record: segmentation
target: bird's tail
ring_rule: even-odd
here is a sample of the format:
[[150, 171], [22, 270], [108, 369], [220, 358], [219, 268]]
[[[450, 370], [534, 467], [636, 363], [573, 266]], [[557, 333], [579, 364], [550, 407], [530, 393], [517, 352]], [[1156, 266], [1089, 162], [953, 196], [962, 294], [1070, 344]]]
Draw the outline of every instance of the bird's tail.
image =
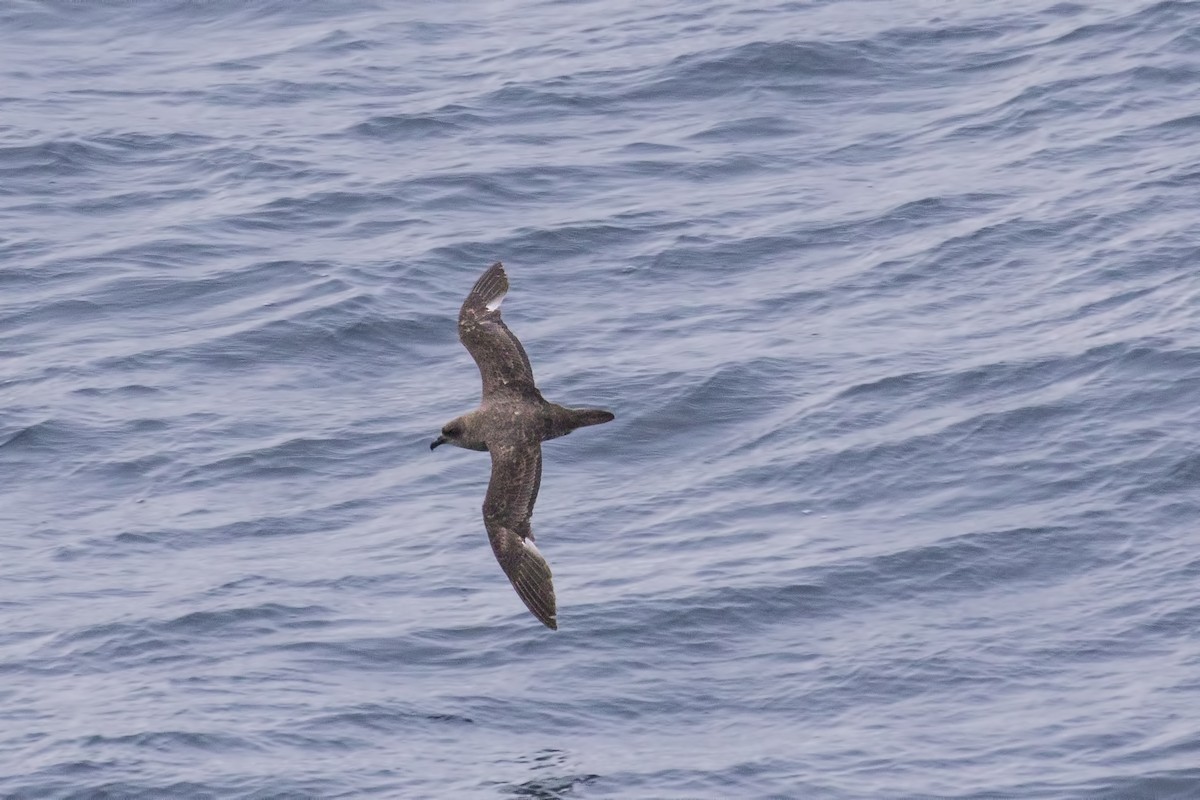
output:
[[572, 425], [572, 429], [582, 427], [601, 424], [611, 421], [615, 419], [615, 415], [609, 411], [602, 409], [592, 409], [570, 409], [571, 414], [570, 421]]

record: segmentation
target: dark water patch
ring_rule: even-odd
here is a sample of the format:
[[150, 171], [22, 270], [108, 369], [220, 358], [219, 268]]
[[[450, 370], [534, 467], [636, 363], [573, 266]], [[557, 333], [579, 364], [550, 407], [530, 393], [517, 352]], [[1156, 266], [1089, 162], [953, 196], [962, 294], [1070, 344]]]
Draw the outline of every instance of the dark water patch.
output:
[[227, 181], [244, 186], [246, 181], [258, 181], [271, 191], [279, 191], [284, 183], [305, 186], [326, 182], [332, 182], [346, 177], [347, 173], [333, 165], [319, 165], [305, 159], [290, 157], [287, 149], [272, 146], [243, 144], [238, 146], [227, 145], [210, 147], [195, 155], [189, 160], [208, 175], [210, 182], [218, 184]]
[[308, 630], [328, 624], [321, 617], [329, 611], [319, 606], [291, 607], [269, 602], [263, 605], [215, 611], [195, 611], [173, 619], [111, 622], [87, 626], [72, 633], [61, 634], [40, 649], [40, 657], [48, 667], [75, 664], [92, 672], [104, 672], [138, 666], [194, 665], [215, 662], [215, 657], [200, 644], [206, 638], [223, 641], [230, 639], [251, 639], [276, 635], [291, 630]]
[[0, 237], [0, 262], [6, 266], [0, 272], [0, 286], [14, 289], [35, 287], [44, 284], [51, 276], [45, 275], [45, 270], [36, 268], [30, 265], [30, 261], [37, 261], [51, 250], [53, 245], [49, 240], [42, 238], [14, 238]]
[[619, 107], [615, 102], [595, 95], [571, 90], [568, 86], [552, 90], [544, 84], [532, 85], [511, 84], [488, 93], [480, 98], [479, 107], [501, 113], [507, 116], [518, 113], [537, 112], [551, 112], [559, 118], [573, 116], [593, 117], [613, 112]]
[[314, 668], [326, 670], [348, 669], [357, 671], [366, 670], [391, 672], [397, 663], [426, 668], [432, 665], [461, 666], [480, 658], [487, 658], [487, 653], [465, 655], [455, 646], [438, 644], [425, 639], [408, 638], [404, 640], [388, 639], [358, 639], [334, 643], [326, 642], [294, 642], [276, 646], [276, 650], [288, 654], [292, 659], [309, 664]]
[[[1013, 216], [998, 222], [989, 222], [967, 233], [954, 235], [938, 243], [927, 255], [922, 267], [930, 280], [936, 280], [952, 267], [959, 274], [969, 271], [980, 271], [981, 283], [972, 286], [972, 290], [994, 292], [1022, 281], [1020, 269], [1025, 260], [1042, 251], [1053, 251], [1065, 240], [1081, 236], [1085, 229], [1094, 228], [1099, 230], [1112, 223], [1089, 214], [1067, 213], [1058, 219]], [[911, 277], [897, 275], [895, 287], [902, 287], [913, 281]]]
[[361, 459], [363, 454], [372, 450], [388, 450], [394, 444], [390, 442], [380, 442], [375, 434], [352, 435], [342, 435], [336, 438], [320, 438], [298, 437], [270, 446], [240, 453], [198, 466], [185, 475], [209, 483], [220, 482], [223, 477], [245, 476], [255, 480], [277, 477], [295, 477], [309, 475], [333, 476], [347, 474], [362, 474]]
[[645, 232], [628, 226], [607, 224], [584, 224], [580, 225], [561, 225], [550, 228], [517, 228], [512, 235], [498, 244], [502, 252], [512, 252], [515, 260], [533, 263], [580, 256], [588, 253], [620, 246], [637, 241]]
[[[116, 310], [128, 304], [130, 297], [136, 297], [141, 308], [152, 308], [159, 313], [216, 305], [261, 293], [263, 287], [254, 283], [255, 274], [274, 270], [295, 271], [300, 264], [276, 265], [240, 270], [235, 280], [229, 273], [200, 277], [185, 275], [176, 276], [145, 274], [117, 278], [94, 290], [94, 295], [107, 309]], [[330, 294], [346, 290], [347, 285], [335, 279], [317, 280], [306, 285], [307, 294]], [[284, 283], [288, 278], [281, 275], [274, 275], [269, 278], [274, 283]], [[312, 265], [303, 265], [299, 269], [312, 269]]]
[[[44, 658], [38, 669], [48, 674], [62, 674], [72, 671], [89, 674], [104, 673], [135, 667], [162, 667], [181, 668], [214, 662], [212, 656], [199, 654], [189, 648], [187, 638], [178, 636], [164, 637], [144, 626], [128, 623], [94, 626], [86, 637], [63, 637], [43, 650], [61, 652], [58, 657]], [[83, 643], [93, 639], [98, 640], [91, 644]]]
[[1200, 769], [1188, 767], [1181, 767], [1162, 771], [1156, 775], [1132, 777], [1124, 773], [1109, 774], [1080, 788], [1090, 797], [1094, 797], [1098, 800], [1124, 800], [1137, 797], [1154, 798], [1154, 800], [1190, 800], [1195, 796], [1196, 786], [1200, 784]]
[[599, 167], [576, 164], [545, 164], [535, 168], [524, 166], [484, 172], [476, 169], [441, 171], [407, 181], [395, 187], [396, 196], [418, 202], [423, 209], [440, 210], [462, 208], [487, 208], [493, 204], [523, 204], [543, 198], [569, 194], [579, 186], [593, 181], [604, 173]]
[[[382, 574], [380, 575], [347, 575], [334, 578], [295, 582], [296, 587], [310, 589], [327, 589], [339, 592], [362, 590], [376, 592], [389, 596], [405, 596], [410, 588], [402, 576], [395, 574]], [[460, 588], [446, 588], [441, 590], [433, 589], [428, 590], [432, 595], [443, 594], [458, 596], [462, 593]], [[356, 507], [374, 506], [372, 501], [359, 501], [351, 505]]]
[[[35, 177], [41, 179], [48, 177], [62, 178], [82, 174], [119, 163], [122, 149], [90, 142], [67, 139], [57, 139], [36, 144], [0, 147], [0, 174], [11, 180]], [[10, 184], [5, 194], [36, 194], [38, 190], [19, 184]], [[42, 193], [57, 192], [52, 187], [44, 186]]]
[[728, 274], [732, 266], [748, 266], [780, 257], [793, 257], [799, 251], [807, 247], [818, 246], [820, 242], [801, 234], [769, 234], [739, 238], [734, 242], [705, 237], [680, 237], [676, 244], [659, 252], [653, 256], [649, 266], [653, 270], [688, 275], [698, 273], [707, 273], [715, 279]]
[[408, 184], [405, 188], [404, 196], [415, 195], [421, 207], [430, 211], [443, 211], [461, 208], [464, 203], [482, 209], [492, 206], [505, 206], [527, 202], [541, 192], [545, 192], [561, 170], [548, 168], [533, 183], [525, 183], [511, 175], [491, 175], [476, 173], [456, 173], [439, 175]]
[[[152, 529], [144, 531], [145, 535], [151, 536], [174, 551], [208, 546], [212, 543], [245, 538], [274, 537], [291, 537], [327, 533], [343, 525], [370, 516], [370, 511], [356, 504], [336, 503], [323, 510], [337, 513], [318, 513], [321, 509], [311, 508], [297, 510], [292, 513], [266, 514], [256, 517], [250, 516], [235, 522], [203, 526], [193, 523], [185, 527], [166, 529]], [[209, 477], [201, 470], [197, 476], [188, 475], [197, 486], [220, 485], [221, 476]]]
[[765, 175], [778, 166], [772, 158], [756, 155], [734, 153], [717, 158], [692, 162], [678, 167], [676, 171], [682, 180], [695, 184], [706, 184], [755, 175]]
[[137, 154], [173, 152], [177, 154], [181, 151], [198, 150], [207, 148], [216, 143], [217, 139], [208, 135], [185, 132], [168, 132], [151, 134], [137, 131], [111, 131], [90, 138], [91, 142], [115, 152], [126, 152]]
[[[246, 259], [248, 249], [241, 245], [237, 247], [196, 238], [173, 236], [165, 236], [139, 240], [135, 243], [111, 248], [99, 256], [94, 255], [64, 259], [58, 263], [77, 269], [82, 268], [137, 266], [159, 273], [166, 268], [203, 267], [222, 263], [235, 258]], [[262, 276], [257, 270], [287, 263], [303, 264], [303, 262], [266, 261], [249, 267], [241, 267], [249, 283]]]
[[1080, 114], [1098, 111], [1111, 102], [1111, 87], [1115, 80], [1112, 76], [1090, 74], [1047, 81], [1028, 86], [1008, 99], [973, 114], [963, 124], [947, 129], [944, 138], [947, 143], [989, 141], [1004, 142], [1035, 134], [1044, 121], [1057, 115]]
[[[74, 138], [59, 138], [34, 144], [0, 147], [0, 174], [8, 178], [0, 192], [0, 197], [18, 192], [24, 197], [43, 197], [56, 195], [59, 191], [58, 182], [90, 175], [104, 176], [107, 183], [90, 186], [84, 193], [93, 196], [77, 197], [68, 209], [78, 214], [113, 213], [136, 208], [155, 208], [163, 203], [196, 200], [206, 195], [199, 187], [163, 186], [153, 189], [125, 189], [120, 171], [140, 166], [184, 159], [210, 144], [210, 137], [181, 133], [153, 135], [129, 132]], [[100, 190], [109, 191], [103, 196], [94, 196]]]
[[1171, 340], [1163, 338], [1152, 340], [1130, 340], [1114, 364], [1114, 373], [1130, 378], [1146, 379], [1157, 378], [1168, 384], [1173, 384], [1182, 379], [1190, 383], [1200, 378], [1200, 346], [1177, 347]]
[[1191, 14], [1194, 10], [1194, 4], [1185, 0], [1163, 0], [1140, 9], [1119, 15], [1105, 21], [1083, 25], [1055, 39], [1051, 45], [1070, 45], [1074, 48], [1081, 44], [1095, 44], [1114, 39], [1122, 41], [1134, 34], [1147, 35], [1156, 32], [1172, 32], [1192, 21]]
[[[982, 216], [1011, 202], [1011, 198], [999, 194], [970, 192], [965, 194], [928, 197], [904, 202], [875, 216], [839, 226], [824, 226], [812, 232], [812, 236], [819, 241], [839, 237], [847, 240], [859, 237], [880, 238], [913, 234], [935, 227], [960, 222]], [[882, 263], [889, 265], [901, 264], [916, 269], [922, 268], [910, 262], [898, 262], [889, 260]]]
[[1115, 74], [1116, 77], [1124, 78], [1130, 88], [1135, 88], [1144, 90], [1159, 89], [1166, 85], [1177, 84], [1190, 87], [1200, 78], [1200, 69], [1193, 65], [1140, 65]]
[[[392, 358], [385, 355], [385, 351], [401, 352], [418, 343], [433, 342], [431, 322], [426, 318], [410, 319], [385, 318], [373, 313], [356, 320], [344, 319], [339, 322], [321, 318], [341, 314], [331, 308], [325, 312], [314, 312], [309, 320], [294, 319], [274, 321], [260, 328], [233, 335], [202, 349], [196, 349], [188, 356], [206, 362], [223, 362], [229, 356], [241, 358], [249, 366], [262, 361], [281, 363], [295, 359], [326, 366], [326, 373], [348, 375], [365, 370], [371, 375], [387, 367]], [[359, 304], [355, 301], [337, 304], [340, 309], [349, 310]], [[373, 363], [365, 356], [381, 356], [385, 358], [384, 364]]]
[[767, 382], [777, 381], [781, 375], [790, 372], [791, 364], [781, 359], [759, 358], [752, 361], [727, 365], [700, 381], [691, 376], [658, 376], [661, 398], [643, 413], [625, 422], [626, 435], [636, 440], [652, 442], [693, 438], [700, 429], [711, 433], [723, 426], [741, 429], [753, 424], [754, 420], [787, 400], [785, 395], [763, 393], [756, 388]]
[[195, 731], [149, 731], [118, 736], [92, 735], [81, 740], [80, 745], [85, 748], [122, 748], [147, 749], [166, 752], [185, 750], [199, 751], [211, 753], [250, 751], [263, 749], [250, 738], [220, 733]]
[[[159, 541], [154, 535], [138, 532], [120, 532], [113, 537], [112, 541], [121, 552], [129, 553], [132, 548], [157, 548]], [[113, 548], [102, 542], [100, 546], [107, 547], [111, 552]], [[85, 542], [85, 545], [93, 543]]]
[[[763, 628], [858, 615], [865, 608], [911, 602], [933, 606], [951, 602], [955, 596], [1003, 595], [1052, 584], [1061, 577], [1064, 559], [1087, 566], [1089, 550], [1102, 557], [1104, 545], [1082, 540], [1065, 527], [997, 530], [966, 534], [903, 550], [807, 567], [790, 584], [724, 588], [719, 591], [697, 591], [676, 598], [634, 597], [627, 602], [638, 607], [645, 627], [620, 625], [611, 619], [629, 612], [622, 601], [603, 611], [588, 611], [587, 625], [603, 624], [605, 641], [657, 642], [656, 646], [670, 651], [702, 653], [711, 658], [739, 651], [736, 638], [720, 645], [703, 632], [716, 629], [739, 631], [738, 638], [756, 638]], [[654, 631], [671, 630], [670, 640], [658, 640]]]
[[[255, 311], [254, 317], [276, 317], [253, 324], [223, 324], [223, 329], [192, 338], [191, 343], [152, 349], [98, 360], [105, 368], [142, 372], [167, 365], [208, 370], [215, 368], [226, 372], [251, 371], [267, 364], [278, 365], [297, 362], [330, 375], [345, 374], [366, 370], [376, 375], [409, 346], [436, 341], [435, 328], [424, 315], [414, 318], [385, 318], [372, 309], [376, 302], [365, 294], [343, 290], [340, 281], [331, 280], [309, 285], [299, 298], [267, 305], [266, 310]], [[289, 307], [304, 304], [308, 309], [286, 312]], [[229, 286], [220, 282], [214, 285], [230, 290]]]
[[312, 102], [335, 94], [343, 88], [341, 83], [322, 80], [298, 81], [283, 79], [275, 79], [251, 83], [229, 83], [214, 87], [208, 99], [215, 105], [246, 108], [263, 107], [290, 107]]
[[973, 50], [983, 43], [996, 41], [1032, 27], [1029, 19], [1022, 15], [1009, 13], [977, 20], [969, 24], [949, 24], [943, 20], [938, 20], [936, 24], [894, 28], [884, 32], [871, 41], [877, 44], [885, 44], [898, 50], [928, 49], [944, 55], [948, 45], [966, 44]]
[[[754, 587], [724, 587], [719, 590], [698, 590], [674, 597], [634, 596], [622, 598], [602, 609], [586, 609], [580, 622], [604, 641], [625, 643], [629, 647], [653, 649], [660, 652], [718, 655], [735, 651], [735, 638], [715, 642], [710, 635], [713, 630], [736, 631], [747, 637], [766, 626], [783, 625], [800, 620], [828, 618], [851, 612], [860, 601], [855, 599], [857, 591], [841, 592], [827, 581], [812, 582]], [[661, 631], [671, 631], [671, 637], [664, 639]]]
[[[87, 301], [76, 298], [41, 298], [25, 307], [15, 306], [15, 313], [0, 321], [0, 328], [6, 323], [26, 332], [58, 330], [66, 319], [77, 325], [105, 323], [103, 328], [112, 330], [106, 338], [111, 338], [119, 331], [137, 326], [135, 320], [159, 321], [166, 314], [176, 331], [196, 318], [202, 319], [205, 307], [246, 301], [256, 297], [271, 297], [253, 313], [259, 317], [262, 308], [286, 307], [295, 303], [308, 302], [315, 296], [343, 293], [350, 287], [346, 283], [319, 273], [329, 265], [300, 262], [270, 262], [199, 276], [183, 268], [200, 256], [185, 249], [174, 251], [163, 245], [163, 262], [177, 262], [180, 274], [163, 274], [163, 264], [156, 269], [158, 273], [120, 274], [92, 285]], [[123, 359], [146, 359], [173, 350], [154, 350], [162, 338], [156, 337], [149, 342], [146, 350], [126, 356], [99, 358], [99, 365], [108, 365]], [[294, 297], [283, 300], [276, 294], [267, 295], [266, 290], [295, 285]], [[129, 256], [131, 260], [154, 260], [153, 250]]]
[[384, 46], [383, 42], [375, 39], [361, 37], [347, 30], [341, 28], [332, 31], [311, 44], [296, 49], [301, 52], [311, 51], [324, 55], [356, 54], [369, 52]]
[[1177, 170], [1167, 176], [1139, 183], [1135, 188], [1142, 190], [1173, 189], [1186, 189], [1190, 191], [1196, 184], [1200, 184], [1200, 169], [1187, 169], [1181, 171]]
[[392, 704], [387, 705], [371, 704], [361, 704], [333, 714], [322, 715], [310, 718], [301, 725], [301, 729], [323, 733], [342, 729], [375, 734], [403, 734], [414, 726], [444, 726], [475, 725], [474, 721], [468, 717], [451, 713], [436, 713], [421, 711], [406, 705]]
[[978, 54], [960, 68], [954, 71], [961, 73], [989, 73], [993, 72], [1014, 73], [1029, 66], [1034, 59], [1031, 54], [1007, 55]]
[[1200, 126], [1200, 114], [1189, 114], [1183, 116], [1177, 117], [1167, 121], [1158, 123], [1153, 127], [1159, 131], [1176, 132], [1186, 135], [1192, 132]]
[[256, 636], [287, 629], [309, 629], [326, 625], [329, 621], [321, 618], [332, 613], [329, 609], [319, 606], [293, 607], [272, 603], [262, 605], [216, 611], [193, 612], [162, 624], [162, 631], [191, 636], [203, 636], [217, 634], [223, 636]]
[[[1160, 648], [1164, 653], [1169, 652], [1173, 643], [1191, 635], [1200, 619], [1200, 604], [1192, 604], [1187, 607], [1151, 614], [1144, 620], [1132, 626], [1128, 632], [1129, 640], [1141, 642], [1144, 647], [1154, 642], [1161, 642]], [[1200, 749], [1200, 740], [1193, 745]]]
[[588, 773], [565, 776], [556, 776], [530, 780], [517, 784], [485, 784], [489, 787], [494, 786], [504, 791], [514, 798], [532, 798], [536, 800], [558, 800], [572, 796], [576, 790], [594, 784], [602, 776]]
[[[925, 512], [941, 517], [1008, 503], [1030, 503], [1059, 496], [1065, 491], [1096, 492], [1108, 485], [1108, 466], [1103, 461], [1094, 468], [1061, 471], [1073, 461], [1067, 452], [1072, 436], [1085, 437], [1083, 403], [1065, 403], [1054, 402], [971, 413], [918, 434], [899, 434], [875, 441], [856, 443], [860, 437], [850, 435], [844, 447], [812, 455], [790, 473], [795, 485], [837, 486], [845, 509], [859, 508], [877, 502], [895, 502], [901, 498], [923, 503], [936, 502]], [[868, 430], [883, 424], [879, 413], [857, 415], [858, 424]], [[824, 429], [820, 435], [829, 437], [836, 432]]]
[[265, 591], [280, 584], [279, 580], [260, 575], [247, 575], [217, 587], [214, 595], [238, 594], [246, 590], [259, 591]]
[[[94, 786], [80, 788], [78, 784], [90, 774], [102, 775], [115, 769], [130, 769], [123, 759], [105, 760], [79, 760], [55, 764], [41, 769], [34, 773], [34, 781], [17, 781], [17, 787], [9, 797], [13, 800], [43, 800], [48, 796], [70, 800], [152, 800], [165, 797], [178, 798], [182, 800], [217, 800], [220, 795], [208, 784], [188, 782], [139, 783], [98, 780]], [[33, 786], [22, 786], [28, 782]]]
[[628, 100], [670, 99], [674, 100], [721, 96], [733, 92], [744, 92], [749, 87], [803, 94], [811, 98], [821, 96], [830, 90], [830, 82], [849, 82], [881, 77], [884, 65], [868, 54], [862, 42], [771, 42], [759, 41], [715, 53], [708, 51], [677, 57], [663, 69], [658, 79], [645, 82], [629, 93]]
[[669, 155], [684, 156], [692, 151], [688, 148], [678, 145], [668, 144], [657, 142], [639, 141], [623, 144], [619, 147], [618, 152], [629, 155], [643, 157], [650, 155]]
[[[715, 764], [708, 768], [657, 768], [647, 763], [642, 770], [614, 770], [589, 778], [586, 797], [618, 797], [625, 791], [654, 793], [661, 792], [668, 797], [723, 797], [732, 795], [750, 797], [776, 798], [769, 788], [743, 774], [740, 778], [730, 774], [725, 758], [719, 765]], [[789, 773], [779, 779], [791, 790], [804, 796], [822, 800], [836, 795], [828, 794], [821, 784], [805, 780]], [[742, 772], [751, 771], [756, 774], [769, 769], [762, 759], [750, 765], [741, 765]], [[532, 795], [540, 800], [564, 800], [573, 796], [573, 788], [566, 794]]]
[[1200, 456], [1193, 454], [1182, 454], [1179, 448], [1170, 448], [1176, 452], [1161, 452], [1153, 457], [1129, 464], [1130, 468], [1141, 467], [1137, 480], [1133, 482], [1132, 488], [1124, 495], [1128, 502], [1143, 502], [1149, 500], [1162, 500], [1177, 495], [1182, 495], [1186, 505], [1195, 508], [1200, 507], [1200, 503], [1193, 498], [1200, 487]]
[[224, 217], [219, 224], [229, 232], [252, 230], [288, 230], [300, 226], [316, 230], [324, 230], [337, 228], [350, 223], [350, 218], [367, 209], [394, 208], [401, 207], [403, 200], [387, 192], [320, 191], [304, 197], [283, 197], [261, 205], [257, 210]]
[[315, 754], [325, 751], [336, 753], [347, 753], [371, 748], [371, 742], [365, 739], [347, 736], [343, 734], [326, 734], [304, 733], [289, 730], [271, 733], [266, 737], [273, 747], [302, 750]]
[[840, 392], [833, 401], [840, 404], [847, 401], [868, 403], [874, 406], [885, 405], [898, 413], [932, 403], [963, 402], [969, 400], [995, 400], [1014, 395], [1027, 395], [1032, 392], [1068, 383], [1079, 385], [1080, 379], [1099, 374], [1120, 362], [1129, 353], [1129, 344], [1107, 344], [1093, 347], [1078, 353], [999, 362], [938, 372], [918, 372], [888, 376], [850, 386]]
[[38, 302], [32, 302], [25, 306], [16, 306], [7, 314], [0, 318], [0, 329], [12, 333], [19, 333], [23, 331], [49, 325], [60, 326], [64, 320], [71, 320], [78, 324], [85, 325], [102, 319], [104, 312], [103, 304], [91, 299], [65, 298], [47, 301], [43, 298]]
[[121, 386], [99, 387], [81, 387], [71, 391], [83, 397], [96, 398], [108, 397], [117, 398], [138, 398], [162, 396], [165, 392], [162, 388], [137, 384], [129, 384]]
[[424, 114], [386, 115], [377, 116], [355, 125], [349, 129], [353, 135], [390, 142], [406, 141], [414, 139], [435, 138], [453, 135], [465, 129], [461, 121], [454, 122]]
[[44, 420], [23, 427], [9, 435], [0, 445], [0, 459], [7, 459], [12, 467], [23, 463], [29, 466], [44, 465], [41, 458], [55, 451], [64, 452], [68, 450], [90, 449], [101, 442], [103, 435], [99, 429], [77, 421], [59, 420]]
[[[83, 24], [103, 26], [125, 22], [124, 32], [156, 31], [165, 26], [201, 26], [208, 24], [224, 27], [238, 23], [272, 20], [289, 25], [305, 19], [315, 20], [325, 18], [318, 8], [305, 4], [297, 5], [269, 0], [250, 7], [228, 0], [215, 0], [200, 7], [187, 0], [173, 0], [155, 5], [134, 18], [128, 17], [127, 10], [119, 6], [80, 4], [71, 0], [52, 0], [41, 4], [22, 3], [8, 9], [6, 14], [0, 18], [15, 30], [48, 31], [57, 29], [69, 35]], [[346, 6], [347, 10], [368, 8], [370, 5], [354, 3]]]
[[1147, 287], [1122, 291], [1118, 291], [1108, 297], [1082, 304], [1068, 319], [1080, 319], [1094, 314], [1101, 313], [1124, 307], [1136, 301], [1150, 296], [1156, 293], [1156, 288]]
[[748, 139], [793, 136], [799, 132], [796, 123], [776, 117], [768, 116], [757, 116], [733, 121], [723, 121], [688, 137], [693, 140], [700, 141], [729, 142], [740, 142]]
[[831, 567], [826, 579], [832, 582], [845, 582], [848, 586], [870, 587], [875, 591], [932, 604], [946, 602], [946, 594], [1013, 591], [1022, 585], [1046, 584], [1060, 577], [1063, 558], [1070, 557], [1081, 563], [1089, 550], [1068, 529], [1061, 527], [1009, 529], [966, 534], [927, 545]]
[[[127, 458], [116, 458], [89, 466], [85, 471], [101, 473], [116, 481], [141, 480], [167, 471], [174, 465], [174, 460], [167, 454], [150, 454], [142, 456]], [[155, 421], [149, 426], [143, 426], [141, 430], [164, 430], [168, 427], [163, 423]]]

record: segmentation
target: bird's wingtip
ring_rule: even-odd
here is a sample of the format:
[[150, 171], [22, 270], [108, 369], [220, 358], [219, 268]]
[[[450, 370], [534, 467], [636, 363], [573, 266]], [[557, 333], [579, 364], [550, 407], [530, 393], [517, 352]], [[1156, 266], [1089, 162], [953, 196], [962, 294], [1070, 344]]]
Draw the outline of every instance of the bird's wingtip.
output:
[[463, 311], [473, 310], [475, 314], [496, 311], [509, 289], [509, 285], [507, 277], [501, 262], [497, 261], [483, 273], [473, 286], [466, 299], [463, 306]]

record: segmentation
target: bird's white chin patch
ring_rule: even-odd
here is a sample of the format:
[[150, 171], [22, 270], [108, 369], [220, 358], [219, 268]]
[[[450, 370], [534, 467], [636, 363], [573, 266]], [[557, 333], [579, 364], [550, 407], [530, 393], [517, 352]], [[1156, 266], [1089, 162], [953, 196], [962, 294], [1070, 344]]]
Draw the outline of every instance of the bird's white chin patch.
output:
[[500, 307], [507, 293], [505, 292], [484, 305], [488, 311], [495, 311]]

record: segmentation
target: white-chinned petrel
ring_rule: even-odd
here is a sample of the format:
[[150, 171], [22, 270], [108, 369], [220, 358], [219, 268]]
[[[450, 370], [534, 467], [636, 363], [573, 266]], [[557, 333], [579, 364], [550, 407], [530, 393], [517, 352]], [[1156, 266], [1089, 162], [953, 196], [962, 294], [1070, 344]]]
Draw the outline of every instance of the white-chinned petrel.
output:
[[479, 367], [482, 379], [482, 401], [477, 409], [447, 423], [430, 446], [432, 450], [444, 442], [492, 454], [491, 476], [483, 505], [484, 524], [496, 558], [527, 608], [547, 627], [557, 629], [555, 596], [550, 568], [535, 545], [530, 520], [540, 486], [542, 465], [541, 442], [568, 434], [576, 428], [613, 421], [614, 414], [604, 409], [572, 409], [546, 401], [536, 387], [529, 359], [521, 343], [502, 321], [499, 308], [509, 286], [502, 264], [497, 262], [484, 272], [465, 299], [458, 316], [458, 336]]

